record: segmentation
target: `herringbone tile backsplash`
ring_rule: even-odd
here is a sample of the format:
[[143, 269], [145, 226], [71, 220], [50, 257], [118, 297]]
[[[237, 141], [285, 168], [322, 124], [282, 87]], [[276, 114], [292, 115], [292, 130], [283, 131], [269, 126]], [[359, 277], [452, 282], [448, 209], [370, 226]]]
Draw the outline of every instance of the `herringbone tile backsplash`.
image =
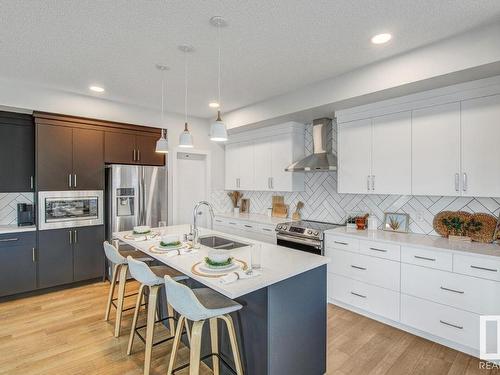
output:
[[0, 193], [0, 225], [13, 225], [17, 224], [17, 203], [33, 203], [34, 199], [34, 193]]
[[[500, 215], [500, 198], [480, 198], [436, 196], [377, 195], [351, 194], [337, 194], [337, 172], [314, 172], [305, 174], [305, 191], [296, 193], [263, 192], [243, 191], [243, 198], [250, 198], [250, 212], [265, 214], [272, 201], [272, 196], [277, 194], [284, 195], [285, 201], [293, 211], [297, 202], [302, 201], [305, 205], [302, 211], [302, 217], [306, 219], [337, 223], [343, 223], [351, 213], [369, 213], [378, 217], [380, 226], [385, 212], [395, 212], [408, 213], [410, 217], [410, 232], [435, 235], [432, 224], [434, 216], [441, 211], [446, 210], [490, 213], [496, 216]], [[224, 190], [212, 191], [211, 198], [212, 203], [218, 212], [230, 212], [232, 208], [231, 201]], [[306, 126], [305, 139], [306, 154], [312, 153], [312, 125]], [[336, 150], [336, 133], [335, 127], [332, 136], [333, 150]]]

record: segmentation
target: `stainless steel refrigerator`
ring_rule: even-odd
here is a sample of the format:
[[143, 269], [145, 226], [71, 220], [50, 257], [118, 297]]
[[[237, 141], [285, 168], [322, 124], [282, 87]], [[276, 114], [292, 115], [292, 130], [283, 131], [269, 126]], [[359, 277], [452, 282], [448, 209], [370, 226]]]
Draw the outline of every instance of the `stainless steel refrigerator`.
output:
[[158, 226], [159, 221], [167, 221], [167, 167], [141, 166], [112, 164], [106, 167], [106, 238], [111, 241], [113, 232], [129, 230], [138, 225], [148, 225], [154, 227]]

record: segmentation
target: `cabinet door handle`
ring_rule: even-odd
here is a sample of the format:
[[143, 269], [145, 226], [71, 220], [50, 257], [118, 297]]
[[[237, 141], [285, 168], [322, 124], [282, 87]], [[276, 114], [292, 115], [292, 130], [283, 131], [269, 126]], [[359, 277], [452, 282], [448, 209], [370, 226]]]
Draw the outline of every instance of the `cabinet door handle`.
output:
[[422, 260], [432, 261], [436, 261], [436, 259], [432, 258], [425, 257], [416, 255], [415, 254], [414, 258]]
[[34, 177], [32, 176], [30, 176], [30, 188], [33, 189], [34, 187]]
[[69, 230], [69, 244], [72, 244], [73, 243], [72, 238], [72, 232], [73, 231]]
[[345, 245], [345, 246], [349, 244], [345, 242], [335, 241], [334, 242], [335, 244], [344, 245]]
[[469, 266], [474, 269], [483, 270], [483, 271], [498, 272], [498, 270], [496, 269], [487, 268], [473, 265]]
[[459, 190], [459, 173], [455, 173], [455, 191], [458, 192]]
[[270, 232], [274, 231], [274, 230], [267, 228], [262, 228], [263, 231], [267, 231]]
[[464, 294], [464, 291], [461, 291], [453, 289], [448, 288], [441, 286], [440, 289], [442, 290], [451, 292], [459, 294]]
[[72, 174], [69, 174], [68, 177], [68, 187], [71, 188], [72, 186]]
[[467, 173], [463, 173], [463, 191], [466, 192], [468, 188], [468, 180]]
[[35, 263], [36, 261], [36, 251], [34, 247], [32, 249], [32, 262]]
[[367, 296], [357, 293], [351, 291], [350, 293], [355, 296], [362, 298], [367, 298]]
[[351, 265], [351, 269], [352, 268], [360, 270], [366, 270], [366, 268], [364, 267], [357, 266], [355, 265]]
[[370, 191], [370, 175], [368, 175], [367, 178], [367, 191]]
[[18, 241], [18, 238], [9, 238], [5, 239], [0, 239], [0, 242], [11, 242]]
[[138, 149], [137, 152], [137, 161], [140, 161], [140, 149]]
[[271, 184], [271, 189], [274, 189], [273, 182], [273, 177], [270, 178]]
[[380, 249], [371, 247], [369, 249], [373, 251], [381, 252], [385, 252], [384, 253], [388, 251], [384, 249]]
[[249, 225], [243, 225], [248, 228], [253, 228], [253, 226]]
[[73, 242], [76, 243], [78, 242], [77, 231], [78, 230], [74, 230]]
[[133, 153], [133, 161], [136, 161], [136, 151], [134, 148]]
[[73, 176], [74, 178], [73, 185], [75, 189], [77, 186], [77, 175], [75, 174]]
[[375, 175], [372, 175], [371, 178], [371, 190], [374, 191], [375, 189]]
[[442, 320], [440, 320], [440, 324], [441, 323], [445, 325], [459, 329], [463, 330], [463, 326], [456, 325]]

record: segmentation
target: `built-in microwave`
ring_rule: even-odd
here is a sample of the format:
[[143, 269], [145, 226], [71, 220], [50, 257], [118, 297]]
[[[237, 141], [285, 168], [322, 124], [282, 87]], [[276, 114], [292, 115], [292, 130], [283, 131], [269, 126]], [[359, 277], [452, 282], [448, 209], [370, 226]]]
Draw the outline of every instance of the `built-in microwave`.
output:
[[98, 225], [102, 225], [104, 216], [103, 190], [96, 191], [46, 191], [38, 193], [38, 206], [39, 210], [38, 221], [40, 230]]

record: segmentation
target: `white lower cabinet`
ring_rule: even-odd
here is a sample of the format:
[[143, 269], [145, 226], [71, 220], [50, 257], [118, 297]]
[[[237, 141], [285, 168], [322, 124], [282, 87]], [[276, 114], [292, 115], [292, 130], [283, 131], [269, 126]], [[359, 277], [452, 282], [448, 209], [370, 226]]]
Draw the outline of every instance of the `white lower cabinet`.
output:
[[276, 239], [275, 226], [271, 224], [258, 223], [251, 221], [222, 217], [216, 217], [214, 221], [214, 230], [233, 235], [239, 236], [259, 241], [276, 244], [277, 240]]
[[328, 291], [331, 298], [370, 312], [392, 320], [399, 320], [399, 293], [383, 288], [334, 274], [328, 274]]
[[479, 315], [422, 299], [402, 294], [401, 297], [401, 323], [417, 329], [473, 349], [479, 349]]
[[325, 255], [332, 260], [328, 265], [328, 298], [330, 302], [382, 321], [426, 338], [465, 352], [477, 356], [479, 349], [479, 323], [480, 315], [500, 315], [500, 259], [456, 251], [422, 248], [412, 244], [382, 242], [369, 239], [361, 239], [357, 236], [326, 234]]

